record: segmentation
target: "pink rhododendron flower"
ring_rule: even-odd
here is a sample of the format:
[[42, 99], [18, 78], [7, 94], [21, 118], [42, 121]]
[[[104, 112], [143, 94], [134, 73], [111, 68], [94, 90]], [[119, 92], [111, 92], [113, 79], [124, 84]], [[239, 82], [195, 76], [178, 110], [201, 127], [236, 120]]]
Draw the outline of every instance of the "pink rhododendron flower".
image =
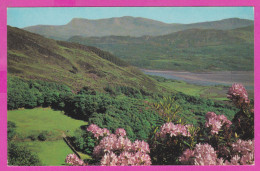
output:
[[118, 160], [117, 155], [112, 152], [108, 152], [110, 153], [106, 153], [102, 158], [100, 162], [102, 166], [116, 166], [118, 162]]
[[232, 144], [233, 151], [238, 153], [242, 155], [246, 155], [248, 153], [254, 153], [254, 140], [250, 140], [246, 141], [240, 139], [238, 140], [237, 141], [237, 142]]
[[254, 153], [248, 153], [244, 155], [241, 157], [240, 163], [243, 165], [250, 165], [254, 164]]
[[250, 100], [248, 98], [248, 94], [245, 88], [242, 84], [234, 83], [230, 88], [228, 92], [227, 98], [231, 99], [237, 106], [241, 106], [241, 104], [246, 104], [250, 103]]
[[151, 159], [149, 155], [145, 153], [143, 153], [139, 151], [140, 152], [135, 153], [134, 157], [135, 159], [135, 165], [151, 165]]
[[230, 161], [230, 165], [239, 165], [239, 163], [240, 157], [237, 155], [235, 155], [235, 157], [234, 155]]
[[194, 155], [194, 151], [189, 149], [188, 149], [184, 151], [182, 155], [182, 156], [179, 157], [179, 161], [183, 164], [185, 165], [189, 165], [194, 163], [194, 158], [193, 160]]
[[227, 119], [225, 115], [217, 115], [213, 112], [208, 112], [205, 117], [206, 117], [206, 121], [205, 125], [206, 127], [210, 127], [211, 129], [211, 133], [212, 135], [217, 134], [218, 134], [219, 131], [223, 125], [227, 126], [228, 128], [233, 123]]
[[119, 136], [124, 136], [122, 137], [126, 136], [126, 132], [123, 128], [120, 128], [116, 129], [116, 130], [115, 134]]
[[191, 136], [188, 130], [188, 127], [184, 125], [178, 124], [175, 125], [174, 123], [170, 122], [169, 123], [165, 123], [165, 124], [161, 126], [160, 131], [157, 135], [161, 137], [161, 138], [165, 138], [168, 133], [170, 136], [171, 137], [180, 135], [188, 137], [189, 136]]
[[149, 144], [144, 141], [141, 141], [137, 140], [133, 143], [132, 148], [134, 151], [140, 151], [144, 153], [150, 153]]
[[216, 165], [216, 162], [217, 156], [216, 152], [212, 146], [208, 144], [199, 144], [201, 143], [197, 144], [194, 150], [194, 158], [195, 156], [194, 163], [196, 165]]
[[[101, 165], [108, 166], [118, 166], [123, 165], [121, 166], [136, 165], [151, 165], [151, 159], [149, 155], [147, 153], [151, 152], [150, 151], [148, 143], [147, 143], [143, 141], [136, 140], [133, 144], [126, 136], [126, 132], [124, 129], [120, 128], [115, 131], [116, 134], [107, 134], [107, 136], [103, 136], [98, 145], [94, 147], [93, 154], [97, 159], [101, 158], [100, 163]], [[90, 125], [90, 126], [87, 131], [91, 131], [94, 134], [100, 134], [97, 130], [101, 129], [95, 125]], [[105, 132], [103, 128], [103, 131], [99, 131], [101, 132]]]
[[98, 126], [94, 124], [90, 124], [92, 125], [88, 126], [87, 131], [88, 131], [94, 134], [94, 138], [95, 136], [98, 140], [99, 138], [100, 137], [106, 136], [111, 134], [110, 133], [108, 129], [106, 128], [103, 129], [98, 127]]
[[83, 160], [79, 159], [76, 154], [70, 154], [66, 157], [65, 162], [73, 166], [85, 166], [86, 165]]
[[189, 149], [187, 149], [179, 159], [179, 161], [183, 164], [201, 165], [216, 165], [217, 163], [217, 156], [216, 152], [212, 146], [208, 144], [202, 144], [198, 143], [200, 144], [196, 144], [195, 148], [193, 151]]
[[135, 165], [136, 164], [134, 156], [134, 153], [130, 153], [130, 152], [125, 151], [121, 153], [120, 154], [118, 157], [118, 165], [125, 166]]
[[116, 142], [115, 140], [115, 147], [114, 149], [116, 150], [127, 151], [131, 149], [132, 148], [132, 144], [130, 140], [126, 137], [126, 138], [120, 136], [120, 138], [119, 136]]

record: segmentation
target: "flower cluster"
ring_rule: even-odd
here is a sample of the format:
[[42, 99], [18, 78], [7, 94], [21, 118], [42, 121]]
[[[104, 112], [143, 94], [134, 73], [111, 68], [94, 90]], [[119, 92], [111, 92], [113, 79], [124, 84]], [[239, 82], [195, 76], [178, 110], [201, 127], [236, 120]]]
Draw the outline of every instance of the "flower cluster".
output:
[[239, 139], [237, 142], [232, 144], [233, 152], [235, 154], [233, 158], [235, 157], [237, 162], [243, 165], [252, 164], [254, 164], [254, 140], [250, 140], [246, 141], [242, 140]]
[[219, 131], [223, 125], [227, 126], [228, 128], [233, 123], [227, 119], [226, 116], [222, 115], [217, 115], [213, 112], [208, 112], [205, 117], [206, 117], [206, 121], [205, 125], [206, 127], [210, 127], [211, 129], [211, 133], [212, 135], [217, 134], [218, 134]]
[[247, 165], [254, 164], [254, 140], [250, 140], [246, 141], [242, 140], [239, 139], [237, 142], [232, 144], [232, 154], [231, 159], [230, 161], [226, 160], [225, 162], [223, 158], [217, 158], [217, 154], [216, 151], [214, 151], [213, 147], [208, 144], [197, 144], [194, 150], [187, 149], [179, 158], [180, 163], [182, 164], [187, 165]]
[[242, 105], [242, 104], [246, 104], [250, 103], [250, 101], [248, 97], [248, 94], [245, 88], [242, 84], [234, 83], [230, 88], [228, 92], [227, 97], [233, 101], [238, 107]]
[[218, 164], [221, 165], [250, 165], [254, 164], [254, 140], [250, 140], [246, 141], [239, 139], [238, 141], [232, 144], [232, 153], [231, 160], [229, 161], [225, 161], [221, 158], [217, 160], [219, 161]]
[[123, 166], [140, 165], [151, 165], [151, 159], [149, 155], [145, 153], [139, 152], [134, 153], [125, 151], [118, 155], [113, 152], [106, 153], [102, 158], [100, 162], [102, 166]]
[[[125, 165], [123, 166], [132, 165], [151, 165], [151, 159], [149, 155], [146, 153], [150, 153], [149, 145], [146, 142], [137, 140], [133, 143], [126, 137], [126, 131], [122, 128], [118, 128], [115, 132], [115, 134], [111, 134], [109, 133], [104, 136], [100, 141], [98, 145], [94, 148], [93, 154], [97, 159], [101, 158], [100, 163], [100, 165], [107, 166], [112, 166]], [[97, 138], [104, 135], [100, 134], [95, 130], [102, 130], [102, 129], [95, 125], [91, 125], [91, 127], [87, 129], [87, 130], [91, 131], [94, 135], [98, 135]]]
[[216, 151], [214, 149], [211, 145], [207, 144], [199, 144], [201, 143], [197, 144], [196, 145], [194, 150], [187, 149], [179, 159], [179, 160], [182, 164], [197, 165], [216, 165], [217, 157]]
[[168, 133], [170, 136], [171, 137], [181, 135], [187, 137], [191, 136], [188, 130], [188, 129], [190, 125], [175, 124], [171, 122], [167, 123], [165, 123], [165, 124], [161, 126], [160, 130], [161, 131], [157, 133], [157, 137], [158, 136], [162, 138], [165, 138]]
[[237, 142], [232, 144], [233, 151], [238, 153], [244, 155], [248, 153], [254, 152], [254, 140], [250, 140], [246, 141], [240, 139], [238, 140], [237, 141]]
[[87, 131], [88, 131], [94, 134], [94, 138], [95, 136], [98, 140], [99, 138], [100, 137], [106, 136], [111, 134], [110, 133], [108, 129], [104, 128], [105, 129], [100, 128], [96, 125], [94, 124], [90, 124], [92, 125], [88, 126]]
[[116, 135], [124, 137], [125, 135], [126, 137], [126, 131], [122, 128], [118, 128], [115, 133]]
[[79, 159], [76, 154], [71, 154], [67, 155], [67, 156], [65, 160], [65, 162], [73, 166], [85, 166], [86, 165], [83, 160]]

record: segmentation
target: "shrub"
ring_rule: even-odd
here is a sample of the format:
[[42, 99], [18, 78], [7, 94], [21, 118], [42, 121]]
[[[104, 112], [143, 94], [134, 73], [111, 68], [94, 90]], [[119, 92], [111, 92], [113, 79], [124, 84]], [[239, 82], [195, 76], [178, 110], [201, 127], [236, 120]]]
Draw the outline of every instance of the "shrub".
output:
[[38, 138], [40, 137], [34, 134], [31, 135], [29, 135], [28, 138], [32, 140], [33, 141], [34, 141]]
[[16, 133], [16, 124], [14, 122], [8, 121], [7, 126], [7, 133], [8, 141], [12, 140]]
[[18, 145], [12, 142], [8, 144], [8, 165], [13, 166], [37, 166], [41, 165], [41, 163], [37, 155], [32, 153], [31, 150], [30, 150], [24, 146]]
[[96, 141], [96, 139], [92, 137], [92, 135], [88, 132], [84, 130], [79, 129], [78, 128], [75, 132], [74, 136], [72, 138], [72, 142], [74, 146], [77, 151], [80, 151], [86, 154], [91, 155], [93, 151]]
[[38, 139], [41, 141], [45, 141], [47, 138], [49, 133], [47, 132], [49, 131], [43, 131], [38, 135]]

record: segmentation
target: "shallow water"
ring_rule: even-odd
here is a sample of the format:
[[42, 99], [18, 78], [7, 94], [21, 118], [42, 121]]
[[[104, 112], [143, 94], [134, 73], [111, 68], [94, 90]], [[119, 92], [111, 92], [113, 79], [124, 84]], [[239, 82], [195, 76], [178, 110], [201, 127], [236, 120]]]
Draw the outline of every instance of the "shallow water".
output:
[[142, 69], [142, 70], [145, 74], [159, 76], [169, 79], [179, 80], [184, 81], [191, 84], [202, 85], [206, 86], [221, 85], [231, 86], [233, 83], [241, 83], [248, 89], [253, 90], [254, 88], [254, 72], [252, 71], [218, 71], [212, 72], [194, 73], [190, 72], [170, 71], [150, 70]]

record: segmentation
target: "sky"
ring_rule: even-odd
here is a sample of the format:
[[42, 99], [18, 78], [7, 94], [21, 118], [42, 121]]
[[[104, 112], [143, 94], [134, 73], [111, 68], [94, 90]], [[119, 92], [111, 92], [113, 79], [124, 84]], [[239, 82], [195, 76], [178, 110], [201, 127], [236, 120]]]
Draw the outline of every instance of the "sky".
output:
[[99, 19], [106, 18], [127, 16], [140, 17], [152, 19], [160, 21], [167, 23], [180, 23], [184, 24], [200, 22], [211, 21], [219, 20], [229, 18], [236, 18], [249, 19], [254, 20], [254, 11], [253, 7], [56, 7], [24, 8], [21, 7], [17, 8], [8, 8], [7, 13], [7, 24], [16, 27], [21, 28], [34, 25], [62, 25], [66, 24], [71, 21], [72, 18], [76, 18]]

